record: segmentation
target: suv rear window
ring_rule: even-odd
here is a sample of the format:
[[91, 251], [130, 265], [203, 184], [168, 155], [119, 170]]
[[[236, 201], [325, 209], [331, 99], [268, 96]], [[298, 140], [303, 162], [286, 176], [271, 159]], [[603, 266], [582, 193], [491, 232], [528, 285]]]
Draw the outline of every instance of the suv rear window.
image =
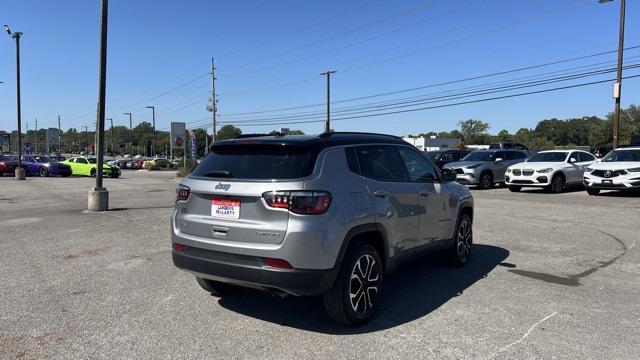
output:
[[216, 178], [261, 179], [278, 180], [283, 179], [298, 179], [308, 176], [312, 173], [317, 155], [313, 149], [301, 147], [276, 145], [233, 145], [229, 146], [216, 146], [196, 168], [191, 175], [195, 176]]

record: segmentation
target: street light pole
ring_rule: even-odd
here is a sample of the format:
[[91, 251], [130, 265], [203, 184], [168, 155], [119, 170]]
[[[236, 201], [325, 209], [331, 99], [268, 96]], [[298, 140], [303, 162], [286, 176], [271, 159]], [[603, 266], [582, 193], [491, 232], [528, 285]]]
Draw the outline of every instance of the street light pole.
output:
[[[615, 149], [619, 146], [619, 130], [620, 124], [621, 102], [622, 73], [623, 61], [624, 38], [625, 18], [626, 0], [621, 0], [620, 5], [619, 31], [618, 42], [617, 76], [617, 77], [613, 87], [613, 96], [615, 100], [615, 109], [613, 121], [613, 133], [612, 148]], [[599, 0], [599, 3], [606, 3], [614, 0]]]
[[12, 33], [10, 29], [7, 25], [4, 25], [4, 29], [11, 38], [15, 40], [16, 46], [16, 88], [17, 110], [17, 122], [18, 144], [18, 155], [17, 159], [18, 163], [18, 166], [15, 171], [15, 178], [18, 180], [25, 180], [25, 171], [22, 167], [21, 159], [22, 153], [21, 126], [21, 101], [20, 78], [20, 39], [23, 34], [22, 32], [16, 32]]
[[325, 76], [326, 76], [326, 92], [327, 90], [326, 97], [326, 114], [325, 127], [324, 132], [327, 133], [331, 131], [330, 124], [330, 75], [336, 73], [336, 71], [326, 71], [326, 72], [319, 74]]
[[129, 155], [131, 155], [133, 149], [132, 148], [132, 113], [124, 113], [124, 115], [128, 115], [129, 117], [129, 127], [130, 131], [129, 136]]
[[[84, 145], [83, 147], [86, 152], [88, 145], [88, 126], [86, 125], [82, 125], [82, 126], [84, 129], [84, 133], [83, 137], [84, 141]], [[86, 153], [85, 154], [86, 156]]]
[[152, 111], [152, 125], [153, 129], [152, 148], [152, 156], [155, 156], [155, 143], [156, 135], [155, 116], [155, 106], [146, 106], [146, 108], [150, 108]]
[[111, 134], [111, 138], [112, 156], [114, 160], [115, 158], [115, 145], [114, 136], [113, 119], [111, 118], [104, 119], [110, 121], [111, 128], [110, 130]]
[[61, 156], [62, 145], [61, 138], [61, 119], [59, 114], [58, 117], [58, 160]]
[[215, 76], [215, 72], [216, 68], [214, 64], [214, 59], [212, 56], [211, 60], [211, 64], [212, 86], [212, 105], [211, 103], [212, 109], [212, 143], [216, 142], [217, 120], [217, 104], [216, 93], [215, 82], [217, 79]]
[[96, 123], [97, 153], [96, 180], [96, 184], [95, 188], [88, 192], [88, 211], [104, 211], [108, 210], [108, 193], [107, 189], [103, 187], [103, 172], [104, 150], [104, 130], [105, 112], [106, 90], [107, 43], [108, 5], [108, 0], [101, 0], [100, 40], [99, 69], [98, 107]]

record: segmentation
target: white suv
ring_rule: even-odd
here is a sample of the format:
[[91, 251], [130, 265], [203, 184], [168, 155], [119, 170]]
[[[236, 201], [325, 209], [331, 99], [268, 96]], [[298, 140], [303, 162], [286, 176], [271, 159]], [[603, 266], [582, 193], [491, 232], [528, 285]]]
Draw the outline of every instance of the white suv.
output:
[[600, 190], [624, 190], [640, 188], [640, 147], [630, 147], [617, 149], [612, 151], [603, 158], [602, 161], [595, 164], [586, 169], [584, 176], [584, 184], [590, 196], [599, 194]]
[[563, 191], [568, 184], [577, 184], [582, 183], [584, 173], [586, 168], [596, 163], [596, 158], [588, 152], [575, 150], [552, 150], [548, 151], [540, 151], [524, 162], [513, 165], [507, 169], [505, 178], [506, 184], [511, 191], [515, 192], [520, 191], [522, 187], [542, 187], [547, 189], [554, 193], [559, 193]]

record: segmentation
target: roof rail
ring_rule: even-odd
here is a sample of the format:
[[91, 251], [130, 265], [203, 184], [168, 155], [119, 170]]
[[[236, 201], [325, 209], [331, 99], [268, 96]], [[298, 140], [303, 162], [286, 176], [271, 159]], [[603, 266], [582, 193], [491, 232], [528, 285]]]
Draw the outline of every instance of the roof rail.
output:
[[394, 135], [378, 133], [362, 132], [325, 132], [318, 135], [318, 136], [322, 138], [329, 137], [333, 135], [368, 135], [383, 136], [390, 137], [398, 139], [402, 139], [403, 138]]

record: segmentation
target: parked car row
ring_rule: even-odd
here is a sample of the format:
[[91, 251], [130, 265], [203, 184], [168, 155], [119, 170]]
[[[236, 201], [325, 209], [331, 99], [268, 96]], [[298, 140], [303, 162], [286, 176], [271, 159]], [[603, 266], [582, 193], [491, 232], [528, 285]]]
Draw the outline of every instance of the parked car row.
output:
[[[96, 159], [82, 156], [74, 157], [57, 162], [56, 158], [42, 155], [23, 155], [21, 158], [21, 165], [27, 176], [39, 176], [43, 177], [54, 176], [58, 176], [67, 177], [71, 175], [86, 176], [95, 176], [97, 168]], [[0, 155], [0, 175], [13, 175], [18, 165], [18, 161], [17, 156]], [[118, 178], [120, 175], [120, 169], [116, 166], [111, 166], [105, 163], [103, 166], [103, 175], [112, 178]]]
[[496, 184], [505, 184], [512, 192], [518, 192], [524, 187], [534, 187], [543, 188], [553, 193], [563, 192], [570, 185], [582, 185], [590, 195], [597, 195], [602, 190], [628, 190], [640, 188], [640, 146], [618, 148], [612, 151], [601, 160], [597, 158], [589, 152], [580, 150], [551, 150], [539, 152], [529, 157], [526, 150], [491, 149], [471, 152], [460, 161], [446, 163], [443, 168], [453, 170], [456, 174], [458, 182], [467, 185], [475, 185], [483, 189], [491, 188]]
[[173, 169], [177, 168], [177, 163], [165, 158], [157, 158], [149, 160], [144, 160], [141, 158], [136, 158], [132, 159], [128, 158], [123, 159], [108, 161], [107, 163], [118, 167], [121, 169], [126, 169], [137, 170], [145, 168], [148, 169]]

